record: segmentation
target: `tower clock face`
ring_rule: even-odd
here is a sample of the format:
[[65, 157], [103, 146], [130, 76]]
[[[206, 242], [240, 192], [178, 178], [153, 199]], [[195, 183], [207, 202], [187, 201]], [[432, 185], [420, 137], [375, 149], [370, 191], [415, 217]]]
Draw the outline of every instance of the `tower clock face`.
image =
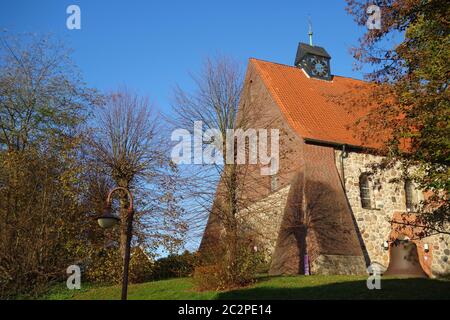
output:
[[316, 77], [324, 78], [328, 77], [329, 73], [328, 63], [326, 59], [321, 57], [313, 56], [312, 56], [307, 59], [309, 69], [312, 75]]

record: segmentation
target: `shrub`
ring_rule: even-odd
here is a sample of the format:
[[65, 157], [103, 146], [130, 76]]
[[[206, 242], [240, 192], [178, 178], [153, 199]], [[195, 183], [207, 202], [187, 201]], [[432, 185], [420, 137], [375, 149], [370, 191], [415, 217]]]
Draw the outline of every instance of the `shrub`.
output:
[[228, 252], [227, 248], [215, 246], [215, 248], [204, 252], [200, 263], [195, 269], [193, 278], [195, 286], [199, 290], [222, 290], [246, 286], [255, 282], [257, 271], [265, 263], [265, 255], [261, 252], [255, 252], [250, 246], [243, 244], [238, 244], [235, 258], [232, 262], [227, 258]]
[[90, 261], [86, 264], [85, 273], [86, 280], [90, 282], [110, 284], [115, 283], [120, 283], [122, 276], [123, 261], [120, 255], [118, 248], [107, 248], [109, 249], [104, 249], [97, 252], [91, 257]]
[[170, 255], [166, 257], [160, 259], [156, 261], [153, 267], [152, 274], [152, 279], [155, 280], [171, 278], [191, 276], [194, 270], [195, 265], [197, 260], [197, 255], [186, 250], [183, 254], [179, 255]]
[[[123, 261], [118, 248], [111, 248], [103, 250], [95, 256], [87, 266], [85, 274], [88, 281], [98, 283], [121, 283], [123, 274]], [[144, 252], [139, 248], [133, 248], [130, 260], [129, 273], [129, 283], [141, 283], [151, 279], [152, 271], [152, 262]]]
[[[89, 228], [89, 220], [84, 213], [84, 208], [78, 200], [81, 183], [77, 182], [78, 171], [77, 162], [65, 159], [68, 155], [55, 146], [59, 153], [58, 156], [45, 153], [38, 149], [29, 147], [26, 151], [16, 152], [12, 151], [6, 152], [0, 150], [0, 295], [0, 299], [9, 299], [19, 295], [34, 297], [39, 295], [46, 290], [50, 282], [62, 280], [66, 275], [66, 268], [83, 258], [86, 242], [83, 236]], [[70, 146], [66, 148], [72, 150]]]
[[142, 283], [151, 280], [153, 266], [154, 264], [149, 256], [140, 248], [135, 248], [132, 255], [130, 260], [129, 279], [130, 283]]
[[218, 264], [210, 264], [212, 265], [196, 266], [193, 276], [193, 282], [198, 291], [215, 290], [219, 290], [225, 287], [225, 283], [223, 282], [223, 278], [222, 274], [223, 268]]

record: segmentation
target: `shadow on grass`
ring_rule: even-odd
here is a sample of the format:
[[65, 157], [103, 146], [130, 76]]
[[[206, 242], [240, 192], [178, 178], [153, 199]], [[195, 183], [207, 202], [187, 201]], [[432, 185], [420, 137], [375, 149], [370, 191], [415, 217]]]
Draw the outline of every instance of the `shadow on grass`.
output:
[[279, 287], [276, 283], [276, 279], [264, 277], [255, 287], [248, 288], [219, 293], [216, 299], [238, 299], [259, 300], [263, 299], [272, 300], [298, 300], [343, 299], [362, 299], [360, 300], [371, 299], [387, 300], [394, 299], [431, 299], [450, 300], [450, 282], [446, 281], [427, 279], [381, 279], [381, 290], [369, 290], [366, 285], [366, 280], [339, 282], [319, 285], [308, 283], [308, 278], [303, 278], [304, 281], [293, 278], [294, 284], [290, 287]]

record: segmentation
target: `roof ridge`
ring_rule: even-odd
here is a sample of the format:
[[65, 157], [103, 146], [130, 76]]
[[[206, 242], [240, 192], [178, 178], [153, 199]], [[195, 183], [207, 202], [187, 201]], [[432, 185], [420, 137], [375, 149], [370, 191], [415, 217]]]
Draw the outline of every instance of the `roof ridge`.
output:
[[[296, 66], [289, 65], [277, 62], [269, 61], [270, 60], [261, 59], [253, 57], [250, 57], [249, 60], [254, 60], [272, 64], [279, 65], [285, 67], [293, 68], [298, 69]], [[344, 76], [340, 75], [332, 74], [333, 77], [336, 77], [358, 81], [365, 83], [370, 83], [370, 82], [360, 79], [354, 77]]]
[[[335, 76], [336, 81], [330, 81], [325, 85], [320, 81], [310, 81], [300, 68], [250, 57], [249, 63], [254, 68], [271, 97], [280, 110], [288, 124], [300, 137], [318, 141], [330, 142], [355, 146], [363, 146], [370, 147], [374, 143], [363, 141], [361, 137], [356, 134], [356, 128], [350, 129], [355, 123], [366, 111], [352, 108], [350, 113], [347, 107], [351, 107], [353, 103], [351, 99], [347, 102], [347, 94], [359, 96], [366, 94], [366, 89], [363, 81], [341, 76]], [[331, 98], [342, 96], [344, 101]]]
[[297, 68], [297, 67], [290, 65], [285, 64], [271, 61], [266, 60], [252, 57], [250, 57], [249, 60], [254, 60], [270, 63], [283, 66], [293, 68]]

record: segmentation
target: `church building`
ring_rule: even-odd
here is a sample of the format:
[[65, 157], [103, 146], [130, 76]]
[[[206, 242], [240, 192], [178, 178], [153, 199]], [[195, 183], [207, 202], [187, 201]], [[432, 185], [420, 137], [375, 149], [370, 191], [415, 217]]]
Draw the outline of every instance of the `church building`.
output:
[[[252, 188], [251, 202], [244, 210], [243, 216], [251, 231], [255, 250], [266, 250], [270, 266], [269, 274], [367, 274], [369, 266], [379, 268], [386, 274], [396, 274], [424, 277], [434, 277], [450, 273], [450, 236], [441, 234], [425, 237], [420, 236], [421, 232], [417, 227], [405, 227], [402, 221], [415, 221], [414, 211], [425, 195], [408, 179], [401, 179], [401, 171], [397, 168], [391, 168], [374, 174], [370, 173], [370, 165], [381, 161], [382, 157], [375, 152], [376, 146], [365, 141], [356, 134], [354, 124], [364, 113], [365, 108], [358, 108], [347, 102], [349, 95], [365, 95], [364, 89], [368, 84], [363, 81], [332, 74], [331, 55], [322, 47], [300, 43], [292, 66], [250, 58], [240, 105], [252, 110], [262, 110], [272, 119], [271, 126], [280, 130], [279, 151], [279, 169], [277, 175], [260, 177], [262, 187]], [[202, 241], [201, 248], [217, 240], [221, 225], [211, 212]]]

